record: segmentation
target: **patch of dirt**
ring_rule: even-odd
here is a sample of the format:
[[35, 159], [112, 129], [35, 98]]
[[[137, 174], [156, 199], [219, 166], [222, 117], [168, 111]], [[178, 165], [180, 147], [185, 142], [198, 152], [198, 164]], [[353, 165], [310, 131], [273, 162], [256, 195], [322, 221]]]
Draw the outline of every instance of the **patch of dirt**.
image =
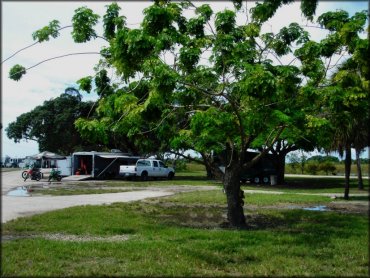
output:
[[328, 208], [334, 211], [338, 212], [349, 213], [368, 214], [369, 214], [370, 210], [369, 209], [369, 202], [363, 201], [335, 201], [337, 202], [332, 202], [327, 205]]
[[48, 184], [48, 183], [37, 185], [32, 185], [32, 189], [33, 193], [38, 193], [42, 194], [43, 191], [56, 189], [75, 190], [103, 190], [101, 191], [108, 190], [122, 190], [122, 192], [143, 190], [162, 191], [164, 190], [175, 193], [187, 192], [216, 190], [220, 188], [216, 186], [192, 186], [184, 185], [162, 186], [152, 186], [144, 187], [136, 186], [138, 187], [132, 186], [107, 186], [101, 183], [93, 182], [86, 184], [77, 183], [73, 182], [74, 183], [57, 183], [59, 184], [54, 183]]
[[42, 234], [20, 235], [3, 235], [2, 237], [2, 241], [8, 241], [20, 239], [26, 239], [41, 238], [49, 240], [61, 241], [80, 242], [90, 242], [95, 241], [108, 242], [125, 241], [129, 239], [129, 235], [122, 235], [106, 236], [102, 237], [102, 236], [79, 235], [72, 235], [56, 233], [57, 234]]

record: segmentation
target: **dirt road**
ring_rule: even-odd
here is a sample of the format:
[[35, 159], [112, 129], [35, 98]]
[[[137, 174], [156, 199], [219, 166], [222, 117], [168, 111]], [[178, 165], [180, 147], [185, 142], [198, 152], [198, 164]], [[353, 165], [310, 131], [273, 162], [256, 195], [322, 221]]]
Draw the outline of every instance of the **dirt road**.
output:
[[164, 190], [142, 190], [138, 191], [117, 193], [95, 194], [68, 196], [34, 196], [30, 197], [8, 196], [6, 194], [13, 189], [22, 186], [39, 186], [47, 183], [46, 179], [38, 182], [34, 181], [26, 181], [25, 183], [21, 177], [21, 171], [13, 171], [9, 172], [1, 172], [2, 178], [2, 223], [19, 217], [42, 213], [47, 211], [61, 209], [74, 206], [89, 205], [100, 205], [118, 202], [127, 202], [156, 197], [166, 196], [174, 194], [174, 192]]
[[[117, 202], [127, 202], [141, 200], [148, 198], [167, 196], [181, 192], [186, 192], [198, 190], [213, 190], [218, 188], [214, 186], [184, 186], [150, 187], [143, 189], [132, 188], [133, 191], [116, 193], [90, 194], [66, 196], [20, 196], [20, 194], [14, 194], [18, 196], [11, 196], [7, 194], [17, 188], [30, 186], [34, 188], [39, 187], [48, 186], [47, 178], [39, 181], [35, 181], [27, 180], [25, 183], [21, 177], [22, 170], [17, 171], [1, 172], [2, 182], [2, 223], [21, 217], [74, 206], [91, 205], [102, 205]], [[54, 183], [59, 187], [70, 186], [70, 182]], [[24, 190], [19, 190], [23, 195], [28, 193]], [[93, 184], [95, 181], [91, 181]]]

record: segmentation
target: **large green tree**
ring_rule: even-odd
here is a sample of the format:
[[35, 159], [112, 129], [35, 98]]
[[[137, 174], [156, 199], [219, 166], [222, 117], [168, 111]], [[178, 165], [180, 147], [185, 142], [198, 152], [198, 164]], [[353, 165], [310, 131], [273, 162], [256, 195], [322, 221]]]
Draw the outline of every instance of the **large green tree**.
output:
[[22, 140], [32, 140], [38, 143], [40, 151], [49, 151], [56, 152], [61, 154], [68, 155], [77, 150], [88, 149], [95, 149], [90, 143], [82, 139], [74, 125], [76, 119], [92, 114], [91, 109], [93, 103], [81, 101], [81, 95], [75, 89], [69, 88], [63, 94], [56, 98], [46, 101], [41, 105], [36, 107], [32, 110], [17, 117], [16, 121], [10, 123], [6, 130], [9, 139], [13, 139], [16, 143]]

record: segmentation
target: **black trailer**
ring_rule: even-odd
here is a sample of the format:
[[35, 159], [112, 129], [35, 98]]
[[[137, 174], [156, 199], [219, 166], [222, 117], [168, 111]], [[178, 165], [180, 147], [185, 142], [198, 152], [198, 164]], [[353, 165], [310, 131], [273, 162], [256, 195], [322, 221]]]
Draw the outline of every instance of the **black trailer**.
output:
[[[267, 154], [259, 160], [256, 164], [249, 168], [244, 168], [241, 173], [241, 182], [245, 183], [248, 182], [256, 184], [264, 183], [265, 184], [271, 184], [271, 176], [277, 176], [277, 171], [273, 163], [272, 155]], [[260, 153], [254, 152], [246, 152], [246, 161], [250, 161]]]
[[[277, 173], [277, 171], [273, 163], [273, 156], [270, 154], [266, 154], [256, 163], [251, 167], [247, 168], [243, 166], [240, 179], [242, 183], [251, 182], [249, 183], [260, 184], [262, 183], [267, 184], [271, 184], [276, 182], [271, 180], [272, 176], [274, 180]], [[214, 156], [214, 160], [219, 166], [220, 169], [224, 174], [225, 170], [225, 155], [224, 153], [218, 156]], [[255, 157], [260, 153], [247, 151], [245, 157], [245, 162], [251, 161]]]
[[88, 176], [94, 179], [111, 179], [119, 177], [119, 165], [131, 165], [135, 164], [140, 157], [134, 156], [129, 155], [131, 154], [116, 152], [98, 152], [92, 151], [90, 152], [77, 152], [73, 153], [72, 158], [72, 175], [81, 175]]

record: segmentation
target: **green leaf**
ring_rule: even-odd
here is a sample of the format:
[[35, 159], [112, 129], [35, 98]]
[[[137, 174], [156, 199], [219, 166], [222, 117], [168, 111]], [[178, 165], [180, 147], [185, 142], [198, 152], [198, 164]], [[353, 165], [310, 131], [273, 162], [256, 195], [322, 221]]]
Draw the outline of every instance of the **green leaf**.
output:
[[87, 76], [87, 77], [82, 78], [77, 81], [77, 84], [79, 84], [79, 90], [86, 91], [84, 92], [90, 93], [92, 89], [92, 78], [91, 76]]
[[59, 28], [60, 28], [58, 20], [54, 20], [50, 22], [49, 25], [42, 28], [36, 31], [32, 34], [33, 39], [39, 41], [37, 42], [49, 41], [50, 37], [56, 38], [59, 34]]
[[81, 7], [75, 10], [75, 13], [72, 19], [72, 24], [73, 28], [72, 35], [73, 38], [76, 43], [83, 43], [89, 41], [93, 38], [97, 38], [97, 34], [93, 28], [97, 24], [99, 17], [99, 15], [93, 13], [93, 11], [85, 6], [86, 7]]
[[204, 29], [205, 19], [201, 16], [197, 18], [190, 18], [186, 25], [186, 28], [189, 34], [195, 36], [196, 38], [200, 38], [204, 37]]
[[212, 16], [213, 12], [209, 4], [204, 4], [196, 8], [195, 13], [198, 14], [199, 14], [204, 17], [205, 22], [206, 21], [210, 20], [211, 16]]
[[118, 30], [122, 29], [125, 23], [125, 19], [127, 19], [123, 16], [119, 16], [119, 12], [121, 8], [119, 7], [117, 3], [113, 3], [111, 4], [106, 6], [107, 10], [104, 16], [103, 15], [104, 32], [104, 36], [109, 40], [115, 37], [116, 30]]
[[143, 30], [148, 34], [153, 36], [157, 35], [167, 28], [167, 29], [171, 27], [171, 25], [174, 20], [175, 16], [174, 11], [175, 13], [175, 10], [167, 7], [164, 5], [160, 5], [154, 4], [144, 10], [144, 19], [142, 23]]
[[312, 21], [316, 11], [318, 3], [318, 0], [301, 0], [301, 10], [305, 17]]
[[9, 78], [16, 81], [19, 81], [24, 74], [26, 74], [26, 68], [18, 64], [16, 64], [10, 69], [9, 74]]
[[180, 65], [182, 69], [189, 72], [194, 69], [200, 58], [201, 52], [202, 51], [198, 48], [190, 46], [191, 47], [182, 47], [180, 50], [180, 54], [179, 59]]
[[236, 14], [232, 11], [228, 10], [226, 10], [218, 13], [217, 12], [215, 21], [216, 31], [221, 33], [228, 34], [232, 32], [234, 30], [236, 21]]
[[342, 10], [338, 10], [334, 12], [327, 12], [319, 16], [317, 22], [323, 27], [331, 31], [336, 31], [340, 30], [345, 23], [348, 22], [348, 18], [349, 16], [347, 11]]

